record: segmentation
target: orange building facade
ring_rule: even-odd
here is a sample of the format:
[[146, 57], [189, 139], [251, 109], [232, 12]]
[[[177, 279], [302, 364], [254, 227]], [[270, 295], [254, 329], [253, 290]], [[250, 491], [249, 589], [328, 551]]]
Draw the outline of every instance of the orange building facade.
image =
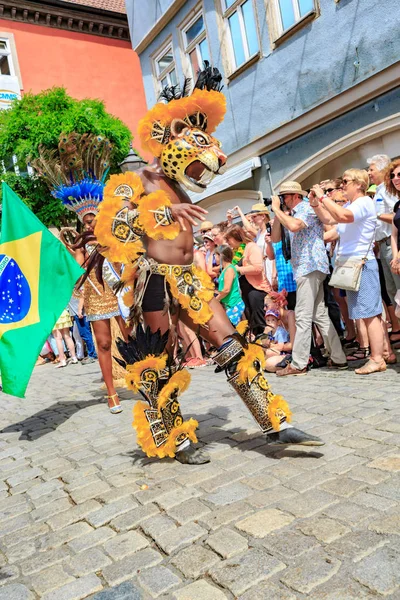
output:
[[7, 108], [14, 97], [19, 97], [27, 92], [37, 93], [54, 86], [64, 86], [69, 94], [78, 99], [89, 97], [103, 100], [108, 112], [120, 118], [132, 131], [134, 148], [142, 152], [136, 134], [138, 120], [147, 112], [139, 58], [132, 49], [126, 15], [122, 12], [106, 10], [97, 7], [105, 4], [118, 10], [124, 10], [124, 0], [112, 0], [106, 3], [101, 0], [86, 0], [85, 4], [71, 1], [29, 2], [14, 0], [0, 15], [0, 50], [0, 108]]

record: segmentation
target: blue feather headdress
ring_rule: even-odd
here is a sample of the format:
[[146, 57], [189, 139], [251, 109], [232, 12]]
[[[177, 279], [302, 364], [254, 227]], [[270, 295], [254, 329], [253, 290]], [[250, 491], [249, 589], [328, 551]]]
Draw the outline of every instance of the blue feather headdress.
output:
[[53, 197], [60, 199], [65, 207], [75, 213], [82, 223], [84, 215], [91, 214], [97, 214], [99, 205], [103, 198], [103, 191], [109, 168], [109, 159], [112, 147], [107, 139], [102, 136], [91, 134], [85, 134], [81, 135], [74, 132], [69, 134], [61, 134], [57, 150], [47, 150], [39, 147], [39, 158], [32, 162], [33, 167], [47, 182], [51, 190]]

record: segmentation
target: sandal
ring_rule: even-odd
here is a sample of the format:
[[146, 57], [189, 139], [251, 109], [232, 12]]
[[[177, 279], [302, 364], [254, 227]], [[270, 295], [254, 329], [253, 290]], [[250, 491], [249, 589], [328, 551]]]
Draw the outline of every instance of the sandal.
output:
[[362, 360], [366, 358], [370, 355], [370, 351], [369, 347], [361, 348], [361, 347], [357, 349], [356, 349], [351, 352], [346, 356], [347, 360], [347, 361], [352, 362]]
[[[392, 332], [388, 333], [390, 341], [394, 343], [396, 343], [400, 342], [400, 330], [395, 332], [391, 331]], [[398, 336], [398, 338], [397, 339], [393, 339], [394, 336]]]
[[55, 368], [62, 368], [67, 367], [68, 364], [66, 360], [62, 360], [64, 361], [59, 361], [59, 362]]
[[366, 364], [360, 368], [355, 370], [355, 373], [358, 374], [362, 375], [366, 375], [374, 373], [386, 371], [387, 368], [385, 360], [383, 360], [379, 363], [370, 358]]
[[359, 344], [355, 336], [353, 338], [346, 340], [348, 339], [344, 339], [342, 345], [344, 350], [348, 350], [351, 349], [351, 350], [360, 348], [359, 347]]
[[117, 393], [114, 394], [110, 396], [105, 396], [105, 399], [113, 401], [112, 402], [112, 406], [109, 406], [109, 409], [112, 414], [117, 414], [122, 412], [123, 411], [122, 407], [119, 402], [119, 398]]

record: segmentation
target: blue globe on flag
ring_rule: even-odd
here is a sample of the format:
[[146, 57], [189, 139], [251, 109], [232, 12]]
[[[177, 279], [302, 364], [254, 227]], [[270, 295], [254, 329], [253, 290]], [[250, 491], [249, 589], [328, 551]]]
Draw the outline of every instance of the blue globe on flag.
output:
[[29, 311], [31, 304], [31, 291], [27, 280], [16, 261], [8, 256], [0, 253], [0, 324], [6, 324], [17, 323], [26, 317]]

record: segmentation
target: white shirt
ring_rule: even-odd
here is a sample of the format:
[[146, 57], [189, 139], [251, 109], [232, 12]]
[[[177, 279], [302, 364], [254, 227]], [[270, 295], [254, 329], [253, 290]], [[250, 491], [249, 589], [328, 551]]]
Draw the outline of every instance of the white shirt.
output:
[[[390, 194], [387, 190], [384, 183], [382, 183], [377, 186], [375, 195], [373, 199], [376, 209], [377, 214], [393, 213], [394, 206], [398, 199]], [[391, 236], [392, 226], [390, 223], [386, 223], [378, 219], [375, 240], [379, 241]]]
[[264, 271], [269, 283], [272, 284], [273, 266], [273, 261], [266, 257], [266, 247], [265, 236], [268, 232], [266, 230], [262, 231], [260, 230], [257, 234], [255, 240], [257, 246], [261, 249], [263, 258], [264, 267]]
[[341, 223], [336, 226], [340, 239], [337, 258], [345, 257], [364, 258], [368, 252], [367, 259], [372, 259], [375, 257], [372, 249], [373, 245], [371, 242], [375, 236], [375, 229], [377, 222], [375, 203], [370, 197], [366, 196], [357, 199], [351, 203], [347, 203], [344, 207], [354, 213], [354, 222], [350, 223]]

